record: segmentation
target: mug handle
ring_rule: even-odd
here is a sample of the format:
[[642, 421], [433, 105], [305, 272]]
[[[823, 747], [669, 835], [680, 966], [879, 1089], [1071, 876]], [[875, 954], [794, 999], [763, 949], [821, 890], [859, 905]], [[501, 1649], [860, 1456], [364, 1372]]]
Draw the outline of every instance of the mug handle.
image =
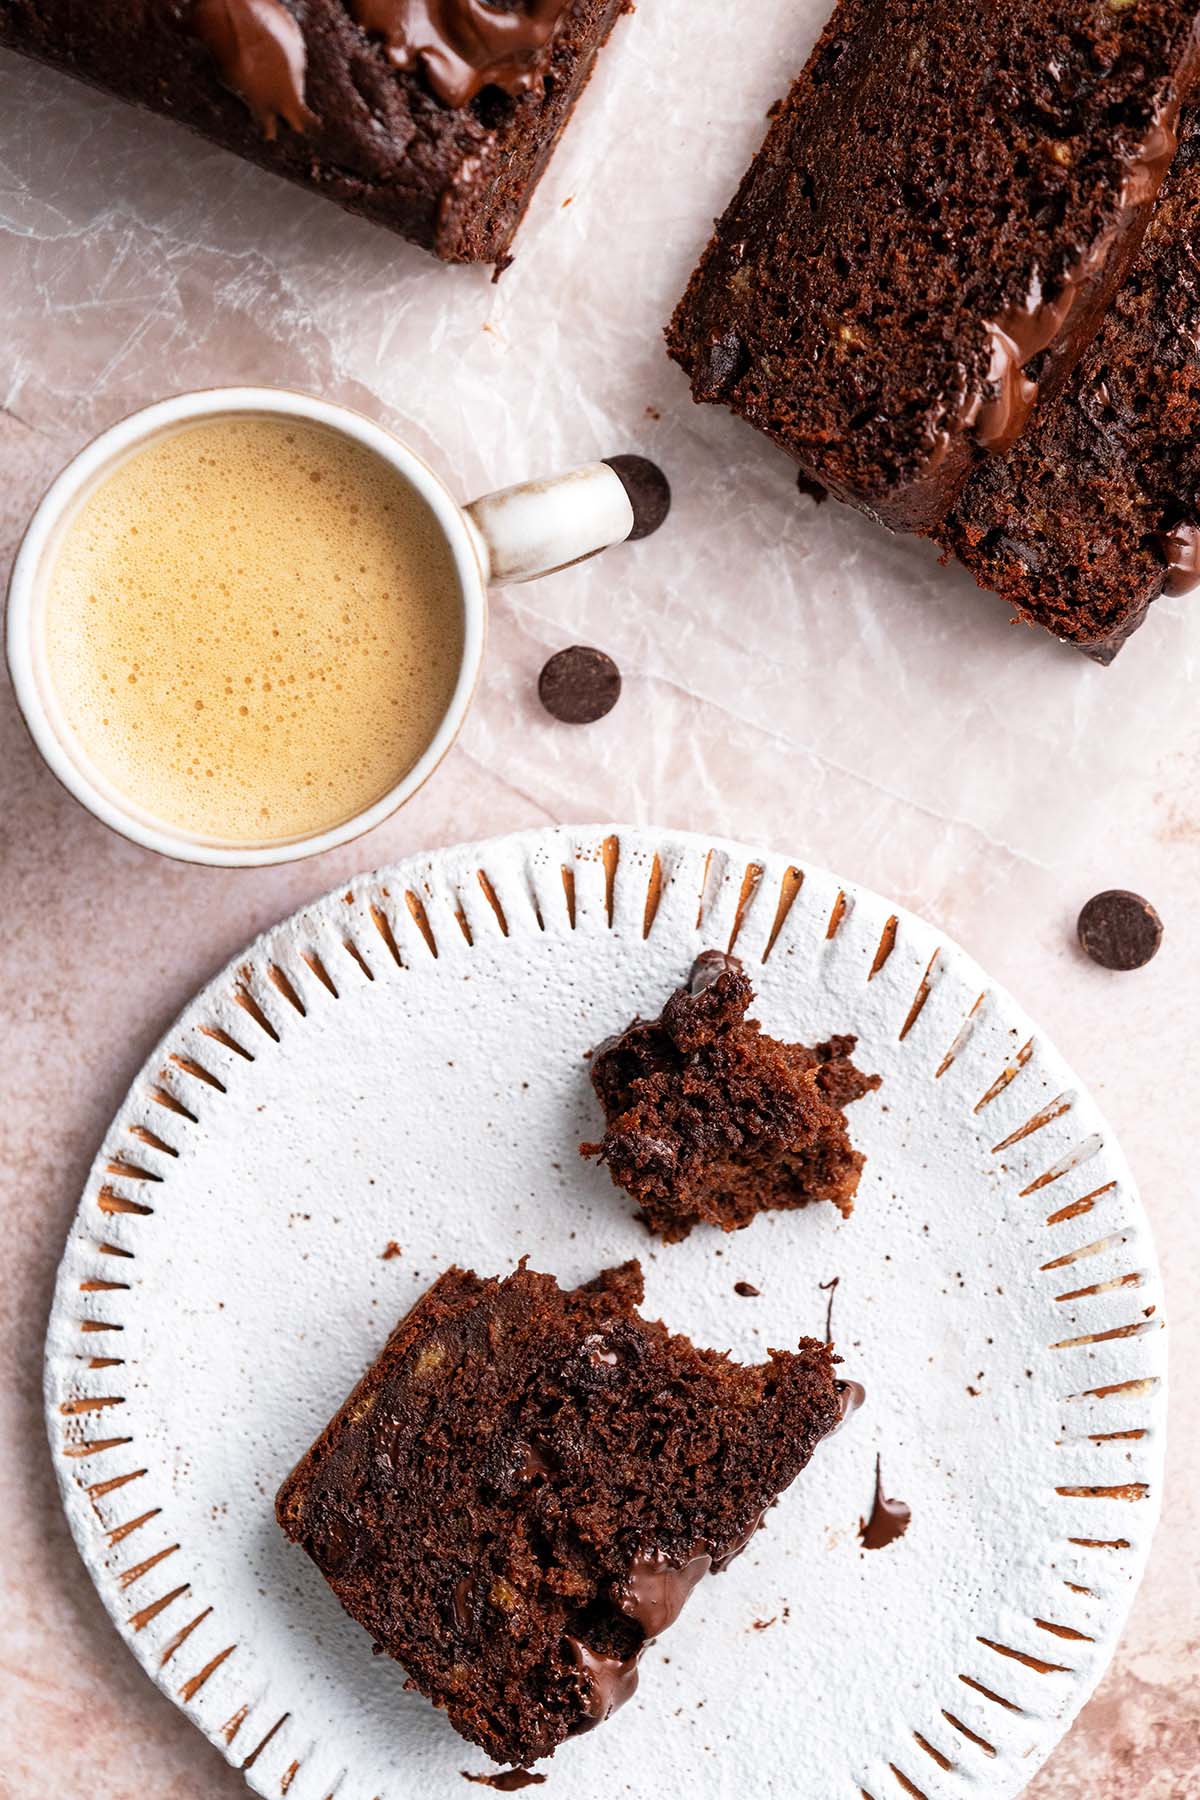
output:
[[567, 567], [635, 534], [635, 510], [623, 479], [608, 462], [581, 465], [560, 475], [519, 484], [483, 496], [463, 508], [483, 569], [485, 583], [525, 582]]

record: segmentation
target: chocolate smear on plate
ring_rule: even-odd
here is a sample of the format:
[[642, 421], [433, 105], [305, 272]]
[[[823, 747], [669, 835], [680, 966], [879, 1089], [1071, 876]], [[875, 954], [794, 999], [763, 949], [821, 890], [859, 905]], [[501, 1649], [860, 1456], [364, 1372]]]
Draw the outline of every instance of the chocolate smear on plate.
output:
[[859, 1521], [859, 1537], [864, 1548], [872, 1550], [886, 1548], [903, 1537], [911, 1521], [911, 1508], [903, 1501], [886, 1497], [882, 1491], [881, 1470], [881, 1458], [877, 1454], [875, 1488], [872, 1508], [869, 1518]]
[[832, 1323], [834, 1299], [835, 1293], [841, 1278], [835, 1276], [830, 1281], [817, 1284], [821, 1292], [828, 1292], [828, 1297], [825, 1330], [825, 1343], [833, 1343]]
[[546, 1775], [520, 1768], [515, 1768], [493, 1774], [473, 1774], [467, 1771], [461, 1771], [464, 1778], [469, 1781], [480, 1785], [484, 1785], [501, 1792], [514, 1792], [533, 1785], [544, 1784]]

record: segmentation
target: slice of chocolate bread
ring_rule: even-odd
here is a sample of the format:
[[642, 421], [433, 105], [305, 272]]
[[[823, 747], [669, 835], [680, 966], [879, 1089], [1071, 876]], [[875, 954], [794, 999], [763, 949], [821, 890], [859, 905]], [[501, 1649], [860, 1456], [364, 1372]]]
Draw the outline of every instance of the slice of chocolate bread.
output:
[[739, 961], [718, 951], [699, 957], [687, 983], [668, 1000], [659, 1019], [636, 1022], [595, 1051], [590, 1075], [608, 1126], [600, 1143], [580, 1146], [585, 1155], [603, 1157], [614, 1182], [637, 1201], [647, 1227], [668, 1241], [682, 1240], [699, 1223], [715, 1224], [728, 1231], [745, 1227], [761, 1210], [799, 1207], [815, 1200], [831, 1200], [846, 1217], [851, 1211], [864, 1159], [851, 1145], [842, 1108], [880, 1084], [877, 1076], [863, 1076], [849, 1059], [857, 1040], [843, 1035], [812, 1048], [778, 1042], [745, 1016], [755, 992]]
[[1171, 160], [1178, 109], [1200, 65], [1199, 6], [1177, 0], [841, 0], [805, 71], [780, 106], [763, 147], [722, 219], [668, 330], [669, 353], [688, 371], [696, 400], [724, 402], [792, 453], [806, 478], [897, 529], [927, 529], [944, 517], [977, 462], [1013, 443], [1037, 401], [1055, 392], [1087, 344], [1137, 246], [1154, 197]]
[[836, 1382], [831, 1347], [808, 1339], [759, 1366], [743, 1367], [637, 1316], [642, 1273], [634, 1261], [571, 1293], [523, 1265], [503, 1282], [449, 1269], [395, 1329], [377, 1360], [278, 1492], [277, 1517], [286, 1534], [307, 1550], [348, 1612], [408, 1671], [409, 1683], [445, 1709], [452, 1724], [499, 1762], [527, 1764], [606, 1719], [636, 1689], [639, 1654], [675, 1620], [699, 1578], [723, 1567], [745, 1546], [765, 1512], [858, 1397], [856, 1384]]
[[981, 586], [995, 590], [1025, 618], [1103, 662], [1109, 662], [1161, 592], [1182, 593], [1200, 582], [1200, 110], [1186, 113], [1178, 155], [1162, 190], [1138, 257], [1095, 338], [1058, 400], [1041, 408], [1033, 424], [1007, 456], [994, 459], [977, 472], [935, 538], [969, 568]]
[[504, 260], [526, 206], [624, 0], [399, 0], [0, 0], [0, 43], [191, 126], [217, 142], [407, 236], [450, 262]]

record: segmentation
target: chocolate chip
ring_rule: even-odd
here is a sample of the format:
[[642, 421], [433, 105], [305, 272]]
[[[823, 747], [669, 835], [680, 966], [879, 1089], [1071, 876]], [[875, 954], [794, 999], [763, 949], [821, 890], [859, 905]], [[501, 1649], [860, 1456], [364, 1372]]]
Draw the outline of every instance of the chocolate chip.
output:
[[313, 1556], [324, 1572], [333, 1575], [346, 1571], [358, 1555], [359, 1535], [355, 1525], [338, 1512], [328, 1512], [318, 1516], [313, 1545]]
[[1114, 971], [1127, 971], [1142, 967], [1152, 959], [1160, 946], [1163, 930], [1162, 922], [1154, 907], [1141, 896], [1126, 890], [1105, 890], [1088, 901], [1078, 917], [1078, 940], [1086, 954], [1101, 966]]
[[759, 1297], [760, 1291], [757, 1287], [745, 1280], [740, 1280], [734, 1283], [734, 1292], [743, 1297]]
[[697, 399], [704, 401], [718, 401], [746, 369], [748, 359], [744, 344], [736, 332], [731, 330], [705, 347], [702, 360], [695, 373], [693, 387]]
[[818, 505], [823, 504], [828, 498], [828, 491], [824, 486], [807, 476], [801, 471], [797, 476], [796, 485], [800, 492], [809, 497]]
[[559, 721], [571, 724], [587, 724], [603, 718], [618, 702], [622, 685], [620, 672], [614, 661], [603, 652], [594, 648], [576, 645], [558, 652], [547, 661], [540, 674], [538, 686], [539, 697], [546, 710]]
[[741, 960], [729, 953], [714, 949], [702, 952], [692, 965], [687, 984], [688, 992], [695, 997], [711, 988], [723, 973], [741, 973], [743, 968]]
[[603, 459], [621, 480], [634, 512], [634, 525], [627, 541], [634, 541], [649, 536], [663, 524], [671, 507], [671, 490], [665, 474], [655, 463], [639, 455], [625, 454]]

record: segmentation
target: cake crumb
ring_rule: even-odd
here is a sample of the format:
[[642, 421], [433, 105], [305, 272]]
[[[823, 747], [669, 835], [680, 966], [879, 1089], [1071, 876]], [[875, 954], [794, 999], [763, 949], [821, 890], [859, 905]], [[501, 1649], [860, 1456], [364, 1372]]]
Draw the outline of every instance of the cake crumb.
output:
[[771, 1039], [747, 1013], [755, 992], [741, 961], [728, 953], [711, 949], [698, 956], [686, 981], [667, 1000], [658, 1019], [637, 1019], [598, 1049], [589, 1074], [607, 1126], [601, 1141], [580, 1145], [582, 1155], [603, 1160], [614, 1184], [631, 1195], [647, 1228], [667, 1242], [681, 1241], [699, 1224], [717, 1225], [727, 1232], [744, 1227], [757, 1213], [828, 1200], [848, 1217], [865, 1157], [850, 1144], [843, 1108], [880, 1084], [878, 1076], [861, 1074], [849, 1059], [856, 1039], [840, 1035], [812, 1048]]
[[384, 1250], [380, 1253], [381, 1260], [392, 1260], [402, 1254], [401, 1246], [394, 1240], [389, 1240], [386, 1245]]

